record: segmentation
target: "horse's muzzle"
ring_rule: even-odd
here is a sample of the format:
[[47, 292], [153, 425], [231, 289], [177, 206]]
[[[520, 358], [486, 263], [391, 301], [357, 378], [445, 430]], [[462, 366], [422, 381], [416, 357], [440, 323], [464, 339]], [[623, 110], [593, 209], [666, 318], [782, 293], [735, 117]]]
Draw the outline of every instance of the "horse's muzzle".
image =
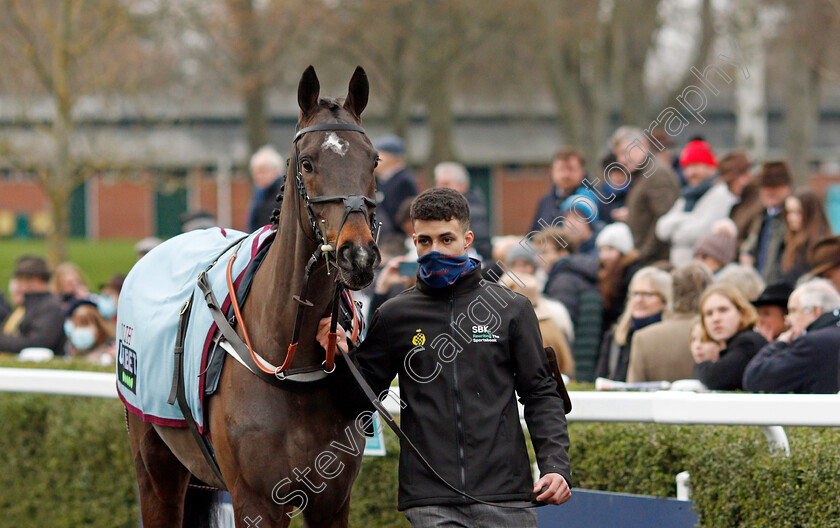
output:
[[336, 255], [336, 263], [339, 268], [342, 281], [349, 289], [358, 290], [367, 286], [373, 281], [374, 271], [379, 264], [381, 259], [380, 253], [375, 243], [371, 241], [366, 245], [358, 245], [348, 242], [341, 245], [338, 249]]

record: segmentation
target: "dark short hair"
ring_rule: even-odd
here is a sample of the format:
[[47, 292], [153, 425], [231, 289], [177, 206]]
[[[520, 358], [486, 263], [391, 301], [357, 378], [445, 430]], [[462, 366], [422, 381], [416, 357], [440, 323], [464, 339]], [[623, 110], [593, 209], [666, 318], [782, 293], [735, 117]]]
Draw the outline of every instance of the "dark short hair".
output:
[[579, 162], [581, 166], [585, 166], [585, 158], [582, 152], [578, 149], [574, 147], [570, 146], [565, 146], [558, 149], [554, 154], [553, 161], [561, 160], [562, 161], [567, 161], [575, 157]]
[[43, 257], [36, 255], [24, 255], [19, 258], [15, 265], [13, 276], [19, 278], [33, 278], [42, 280], [46, 282], [50, 279], [50, 273], [46, 262]]
[[426, 221], [448, 221], [454, 218], [461, 223], [465, 231], [469, 229], [470, 223], [470, 211], [468, 202], [460, 192], [447, 188], [431, 188], [418, 195], [411, 204], [410, 215], [412, 222], [419, 220]]

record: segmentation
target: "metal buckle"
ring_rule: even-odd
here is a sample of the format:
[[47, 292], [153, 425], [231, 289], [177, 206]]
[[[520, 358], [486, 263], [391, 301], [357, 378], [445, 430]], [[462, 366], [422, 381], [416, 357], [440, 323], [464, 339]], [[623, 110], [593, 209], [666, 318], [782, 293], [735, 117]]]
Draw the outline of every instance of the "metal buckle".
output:
[[277, 379], [281, 381], [284, 381], [286, 377], [286, 373], [281, 371], [280, 370], [281, 366], [279, 366], [275, 368], [275, 370], [274, 374]]
[[333, 364], [333, 368], [330, 370], [328, 370], [324, 367], [326, 367], [326, 361], [325, 359], [322, 363], [323, 370], [328, 374], [330, 374], [335, 371], [335, 361]]

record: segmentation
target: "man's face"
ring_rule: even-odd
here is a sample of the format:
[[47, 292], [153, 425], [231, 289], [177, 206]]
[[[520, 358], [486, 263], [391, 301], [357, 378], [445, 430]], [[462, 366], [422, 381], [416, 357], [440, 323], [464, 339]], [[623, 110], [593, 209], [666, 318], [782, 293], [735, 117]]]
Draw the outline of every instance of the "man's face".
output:
[[465, 231], [462, 223], [453, 217], [449, 221], [435, 220], [415, 220], [413, 238], [417, 251], [418, 257], [422, 256], [433, 251], [446, 255], [464, 256], [472, 243], [474, 236], [472, 231]]
[[788, 314], [787, 318], [794, 335], [796, 337], [800, 336], [807, 327], [821, 315], [821, 309], [814, 307], [803, 308], [800, 299], [800, 293], [795, 291], [790, 297], [788, 303]]
[[765, 208], [778, 207], [782, 205], [787, 197], [791, 194], [792, 191], [790, 186], [782, 185], [784, 186], [764, 187], [759, 187], [759, 197], [761, 202]]
[[442, 172], [435, 174], [435, 183], [437, 188], [449, 188], [457, 191], [463, 194], [468, 190], [464, 182], [457, 179], [450, 173], [446, 172]]
[[785, 331], [787, 327], [786, 320], [786, 312], [782, 307], [778, 306], [765, 305], [757, 307], [758, 315], [758, 326], [767, 328], [771, 333], [774, 339], [778, 337], [781, 333]]
[[690, 187], [695, 187], [714, 175], [716, 171], [714, 167], [701, 163], [694, 163], [684, 167], [683, 170], [686, 181]]
[[267, 189], [280, 175], [280, 171], [275, 167], [272, 164], [262, 161], [257, 163], [252, 164], [251, 169], [253, 179], [255, 186], [261, 189]]
[[[617, 144], [613, 152], [616, 157], [618, 162], [622, 164], [629, 172], [633, 172], [638, 167], [642, 166], [645, 161], [645, 149], [634, 147], [630, 153], [630, 158], [627, 157], [627, 149], [631, 143], [625, 141]], [[644, 145], [647, 150], [647, 145]]]
[[585, 172], [579, 160], [575, 157], [564, 160], [556, 158], [552, 164], [551, 171], [552, 180], [555, 185], [566, 192], [571, 192], [577, 189], [581, 185], [582, 181], [585, 176]]

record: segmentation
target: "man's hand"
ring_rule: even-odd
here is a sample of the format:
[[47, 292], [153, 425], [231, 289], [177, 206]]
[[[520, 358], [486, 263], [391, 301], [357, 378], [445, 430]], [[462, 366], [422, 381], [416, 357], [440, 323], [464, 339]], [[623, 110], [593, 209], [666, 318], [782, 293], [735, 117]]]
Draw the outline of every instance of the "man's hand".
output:
[[795, 333], [793, 329], [789, 329], [778, 336], [777, 341], [785, 342], [789, 344], [792, 340], [798, 337]]
[[399, 264], [409, 260], [405, 257], [394, 257], [387, 263], [381, 271], [376, 281], [374, 291], [378, 294], [383, 295], [389, 292], [392, 287], [399, 284], [406, 288], [410, 279], [411, 278], [399, 275]]
[[548, 486], [547, 490], [536, 497], [536, 500], [549, 504], [558, 505], [562, 504], [569, 500], [571, 496], [571, 492], [565, 479], [559, 473], [549, 473], [542, 476], [534, 485], [534, 493], [539, 492], [543, 487]]
[[[328, 336], [330, 329], [331, 317], [325, 317], [320, 320], [316, 337], [316, 339], [321, 346], [326, 350], [328, 346]], [[338, 335], [337, 341], [337, 345], [345, 355], [349, 351], [346, 343], [347, 337], [346, 332], [340, 324], [335, 328]]]

